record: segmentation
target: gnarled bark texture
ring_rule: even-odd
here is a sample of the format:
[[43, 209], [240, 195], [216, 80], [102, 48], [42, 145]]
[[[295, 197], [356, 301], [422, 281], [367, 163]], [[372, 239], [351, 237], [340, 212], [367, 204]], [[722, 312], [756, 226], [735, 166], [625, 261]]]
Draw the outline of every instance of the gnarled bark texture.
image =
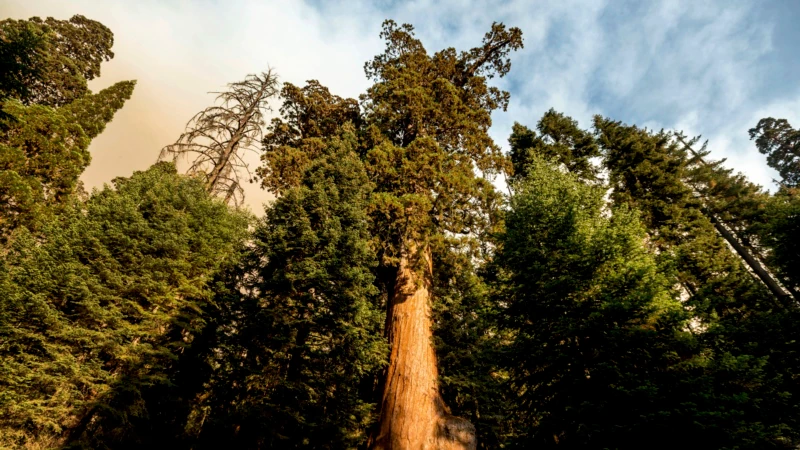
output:
[[371, 449], [390, 450], [406, 449], [421, 450], [471, 450], [476, 448], [475, 428], [469, 421], [451, 415], [439, 393], [437, 363], [432, 341], [430, 299], [430, 289], [432, 277], [432, 261], [430, 249], [426, 248], [421, 254], [423, 271], [415, 270], [416, 266], [411, 259], [416, 253], [412, 249], [403, 255], [397, 273], [395, 288], [390, 300], [387, 329], [391, 350], [389, 365], [382, 400], [379, 427], [371, 445]]

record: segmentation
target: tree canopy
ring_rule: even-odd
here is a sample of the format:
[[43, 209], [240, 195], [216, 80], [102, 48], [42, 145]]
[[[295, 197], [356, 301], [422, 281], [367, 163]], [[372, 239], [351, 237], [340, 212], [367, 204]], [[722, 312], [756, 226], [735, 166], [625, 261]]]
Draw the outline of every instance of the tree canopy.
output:
[[15, 98], [26, 104], [38, 104], [55, 107], [63, 106], [89, 93], [87, 82], [99, 76], [101, 63], [112, 59], [113, 33], [101, 23], [78, 14], [67, 20], [57, 20], [51, 17], [44, 20], [36, 16], [28, 20], [5, 19], [0, 23], [0, 63], [4, 69], [0, 78], [0, 99]]
[[[549, 109], [537, 120], [516, 116], [506, 153], [490, 136], [493, 113], [507, 109], [511, 96], [496, 83], [510, 72], [512, 54], [523, 47], [522, 30], [495, 22], [475, 48], [428, 51], [411, 25], [385, 20], [380, 35], [386, 47], [363, 66], [369, 85], [358, 98], [341, 97], [316, 80], [280, 85], [272, 69], [230, 84], [215, 106], [202, 110], [161, 156], [189, 157], [189, 166], [162, 161], [86, 193], [79, 178], [91, 162], [90, 145], [131, 97], [136, 82], [124, 80], [94, 94], [86, 86], [112, 56], [113, 33], [102, 24], [80, 17], [0, 21], [0, 406], [0, 448], [297, 448], [316, 449], [639, 448], [794, 449], [800, 444], [799, 272], [798, 132], [784, 119], [764, 118], [748, 133], [782, 178], [772, 194], [712, 157], [705, 144], [676, 130], [652, 130], [597, 115], [587, 129], [564, 112]], [[257, 219], [241, 204], [244, 177], [276, 195]], [[260, 166], [249, 172], [243, 152], [259, 152]]]

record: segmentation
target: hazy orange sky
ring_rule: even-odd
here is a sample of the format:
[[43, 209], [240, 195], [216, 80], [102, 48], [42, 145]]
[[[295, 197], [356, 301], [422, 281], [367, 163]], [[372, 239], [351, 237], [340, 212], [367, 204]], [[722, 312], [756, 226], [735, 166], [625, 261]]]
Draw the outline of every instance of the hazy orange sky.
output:
[[[377, 32], [380, 22], [376, 23], [373, 43], [352, 49], [339, 40], [323, 36], [309, 28], [319, 14], [299, 2], [262, 3], [240, 2], [239, 7], [203, 8], [202, 3], [131, 1], [66, 1], [36, 0], [16, 1], [0, 0], [0, 16], [21, 19], [37, 16], [64, 19], [80, 14], [101, 22], [114, 32], [114, 59], [103, 64], [101, 77], [89, 83], [95, 91], [122, 80], [135, 79], [137, 83], [133, 96], [117, 114], [107, 128], [91, 145], [92, 163], [82, 177], [88, 187], [98, 187], [118, 176], [129, 176], [133, 171], [145, 169], [155, 162], [162, 147], [175, 141], [192, 115], [213, 103], [214, 95], [207, 92], [223, 90], [226, 83], [241, 80], [249, 73], [275, 68], [282, 79], [299, 83], [315, 77], [340, 94], [355, 96], [367, 85], [362, 73], [363, 61], [380, 50]], [[247, 184], [246, 202], [254, 212], [261, 213], [263, 203], [272, 197], [255, 185]], [[258, 155], [249, 155], [252, 169], [258, 164]]]
[[[762, 117], [785, 117], [796, 126], [800, 123], [800, 64], [795, 43], [800, 40], [800, 2], [731, 2], [727, 0], [663, 0], [648, 2], [620, 2], [611, 0], [509, 1], [425, 0], [395, 1], [239, 0], [0, 0], [0, 16], [22, 19], [37, 16], [67, 19], [77, 13], [102, 22], [115, 33], [114, 60], [103, 65], [101, 77], [90, 84], [94, 91], [126, 78], [139, 81], [132, 98], [91, 146], [93, 162], [82, 178], [89, 187], [100, 186], [117, 176], [127, 176], [154, 163], [162, 147], [176, 140], [193, 114], [212, 104], [214, 97], [207, 92], [223, 90], [225, 85], [272, 66], [283, 80], [300, 85], [315, 78], [337, 95], [355, 98], [368, 87], [362, 64], [382, 51], [381, 22], [387, 18], [412, 24], [430, 52], [449, 46], [462, 50], [478, 44], [494, 20], [522, 28], [526, 47], [513, 55], [510, 76], [492, 81], [512, 94], [508, 111], [493, 114], [492, 138], [505, 148], [514, 121], [533, 127], [544, 112], [552, 107], [577, 119], [582, 127], [589, 128], [594, 113], [654, 129], [675, 129], [707, 138], [712, 159], [728, 158], [728, 165], [769, 189], [776, 175], [750, 141], [746, 131]], [[251, 184], [246, 187], [246, 203], [258, 214], [270, 195]]]

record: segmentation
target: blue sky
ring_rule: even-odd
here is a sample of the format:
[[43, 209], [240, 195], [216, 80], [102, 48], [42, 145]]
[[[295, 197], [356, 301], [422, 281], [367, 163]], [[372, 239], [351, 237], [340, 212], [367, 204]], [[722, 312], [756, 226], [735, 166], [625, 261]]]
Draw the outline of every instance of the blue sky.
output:
[[496, 115], [493, 136], [504, 144], [514, 120], [531, 125], [551, 106], [572, 116], [587, 127], [594, 113], [652, 128], [678, 129], [707, 138], [714, 158], [729, 158], [729, 164], [769, 188], [774, 175], [750, 143], [746, 131], [765, 115], [782, 116], [800, 126], [800, 1], [677, 1], [549, 2], [511, 1], [495, 3], [449, 2], [382, 3], [380, 7], [347, 8], [341, 3], [319, 2], [315, 4], [324, 16], [333, 16], [357, 10], [371, 21], [383, 16], [413, 23], [430, 50], [452, 45], [463, 48], [477, 41], [493, 20], [520, 27], [525, 34], [525, 49], [514, 55], [511, 74], [500, 83], [513, 94], [508, 113]]
[[[161, 148], [178, 137], [187, 119], [212, 101], [209, 93], [250, 73], [274, 67], [285, 81], [301, 84], [307, 79], [317, 79], [339, 95], [355, 97], [368, 87], [362, 64], [383, 49], [378, 35], [383, 19], [412, 23], [429, 52], [452, 46], [461, 50], [477, 45], [494, 20], [522, 28], [526, 47], [512, 56], [512, 73], [497, 83], [513, 94], [508, 112], [495, 114], [492, 136], [504, 147], [514, 120], [531, 126], [551, 107], [574, 117], [587, 128], [594, 113], [652, 128], [680, 129], [691, 135], [704, 135], [714, 158], [728, 158], [729, 166], [748, 175], [753, 181], [771, 188], [775, 175], [749, 140], [746, 131], [764, 116], [784, 117], [800, 127], [800, 1], [675, 0], [657, 1], [530, 1], [471, 2], [454, 0], [376, 1], [136, 0], [0, 0], [0, 12], [5, 17], [25, 18], [35, 15], [66, 18], [79, 13], [102, 22], [114, 30], [116, 59], [104, 66], [102, 77], [91, 84], [97, 89], [123, 79], [138, 79], [135, 95], [104, 133], [92, 145], [93, 162], [83, 179], [92, 187], [152, 164]], [[249, 203], [258, 211], [267, 194], [248, 188]]]

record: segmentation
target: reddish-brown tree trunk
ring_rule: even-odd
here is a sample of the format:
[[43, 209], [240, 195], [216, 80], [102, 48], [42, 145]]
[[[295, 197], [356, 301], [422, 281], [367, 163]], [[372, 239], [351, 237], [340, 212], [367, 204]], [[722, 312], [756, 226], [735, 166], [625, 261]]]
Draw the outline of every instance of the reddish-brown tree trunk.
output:
[[[403, 254], [398, 270], [394, 291], [389, 300], [390, 305], [387, 320], [387, 331], [391, 349], [390, 359], [382, 399], [379, 425], [372, 441], [371, 449], [392, 450], [406, 449], [413, 450], [454, 449], [464, 450], [476, 448], [475, 427], [468, 421], [451, 415], [439, 393], [437, 363], [432, 341], [430, 306], [430, 289], [432, 277], [432, 264], [430, 248], [426, 248], [418, 257], [413, 248]], [[413, 264], [416, 257], [422, 258], [419, 264]]]

